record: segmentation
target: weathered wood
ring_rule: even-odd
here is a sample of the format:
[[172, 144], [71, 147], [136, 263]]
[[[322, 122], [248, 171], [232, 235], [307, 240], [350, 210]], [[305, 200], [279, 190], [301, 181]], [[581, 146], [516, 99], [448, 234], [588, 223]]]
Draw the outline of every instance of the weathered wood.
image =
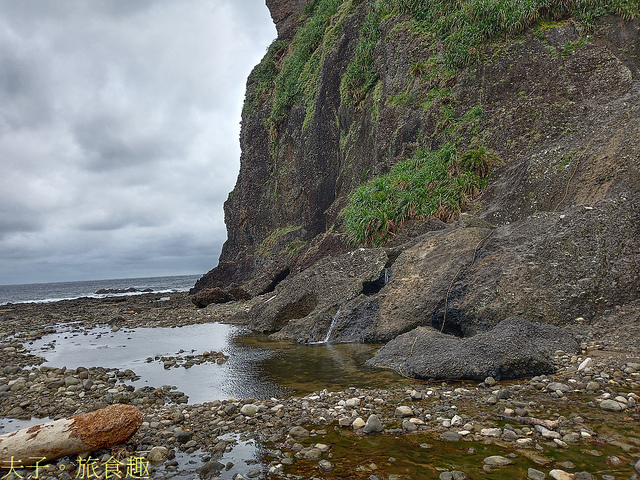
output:
[[122, 443], [128, 439], [138, 430], [143, 418], [141, 413], [135, 406], [117, 404], [92, 412], [34, 426], [0, 436], [0, 462], [22, 462], [22, 466], [29, 466], [37, 459], [53, 460], [64, 456], [93, 451]]

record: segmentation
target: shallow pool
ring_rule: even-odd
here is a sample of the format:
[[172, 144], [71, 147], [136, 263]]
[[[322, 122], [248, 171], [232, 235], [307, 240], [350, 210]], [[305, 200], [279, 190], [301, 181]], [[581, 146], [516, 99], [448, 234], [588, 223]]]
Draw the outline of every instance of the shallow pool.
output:
[[[108, 325], [88, 329], [75, 325], [58, 326], [57, 331], [27, 345], [31, 352], [45, 358], [45, 365], [53, 367], [100, 367], [132, 370], [140, 379], [131, 383], [137, 387], [172, 385], [189, 396], [189, 404], [230, 398], [265, 398], [304, 394], [322, 389], [341, 390], [350, 387], [384, 387], [407, 381], [392, 372], [375, 370], [365, 366], [364, 362], [373, 355], [379, 346], [364, 344], [325, 344], [301, 345], [291, 342], [272, 341], [265, 335], [254, 334], [243, 328], [219, 323], [208, 323], [172, 328], [124, 328], [114, 332]], [[179, 366], [166, 369], [162, 357], [175, 357], [179, 364], [189, 355], [198, 355], [208, 351], [222, 352], [229, 357], [225, 363], [208, 362], [187, 367]]]

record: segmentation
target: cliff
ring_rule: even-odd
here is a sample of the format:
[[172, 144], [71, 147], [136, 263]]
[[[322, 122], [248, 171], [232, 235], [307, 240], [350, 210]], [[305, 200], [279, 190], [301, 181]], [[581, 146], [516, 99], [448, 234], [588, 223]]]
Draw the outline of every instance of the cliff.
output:
[[[248, 79], [241, 129], [241, 165], [237, 183], [224, 206], [228, 235], [218, 266], [200, 279], [191, 293], [213, 287], [242, 289], [251, 297], [259, 296], [247, 321], [254, 328], [302, 341], [322, 340], [330, 330], [336, 341], [385, 341], [424, 324], [464, 337], [486, 330], [510, 315], [561, 325], [581, 316], [589, 321], [617, 310], [634, 309], [640, 294], [640, 40], [637, 5], [612, 1], [606, 9], [586, 2], [464, 2], [361, 0], [267, 0], [280, 34]], [[367, 247], [357, 263], [352, 250]]]

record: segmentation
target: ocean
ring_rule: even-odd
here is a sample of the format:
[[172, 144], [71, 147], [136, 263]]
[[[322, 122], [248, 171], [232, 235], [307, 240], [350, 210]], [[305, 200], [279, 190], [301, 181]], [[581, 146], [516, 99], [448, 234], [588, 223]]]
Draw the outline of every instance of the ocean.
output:
[[[175, 276], [101, 280], [66, 282], [6, 285], [0, 285], [0, 305], [11, 303], [38, 302], [53, 302], [68, 299], [73, 299], [85, 297], [102, 298], [109, 296], [134, 295], [145, 293], [167, 293], [188, 291], [202, 275], [184, 275]], [[124, 290], [127, 289], [135, 289], [135, 292], [121, 293], [95, 293], [101, 290]]]

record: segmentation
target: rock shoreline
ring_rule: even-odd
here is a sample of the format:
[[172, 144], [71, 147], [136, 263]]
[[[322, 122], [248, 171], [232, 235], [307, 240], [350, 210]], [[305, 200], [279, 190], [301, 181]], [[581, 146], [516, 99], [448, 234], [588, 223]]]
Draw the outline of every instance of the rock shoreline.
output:
[[[179, 475], [204, 478], [336, 478], [397, 479], [420, 478], [491, 478], [492, 473], [511, 478], [637, 479], [640, 475], [640, 347], [637, 342], [638, 317], [631, 314], [613, 330], [604, 322], [591, 324], [577, 322], [568, 328], [581, 336], [581, 355], [556, 351], [553, 360], [560, 370], [554, 375], [502, 382], [489, 378], [481, 382], [428, 381], [384, 389], [348, 389], [338, 392], [321, 391], [301, 397], [259, 399], [249, 398], [189, 404], [185, 395], [168, 386], [136, 387], [135, 372], [97, 367], [66, 369], [39, 366], [41, 360], [25, 351], [29, 342], [55, 330], [58, 325], [76, 322], [85, 327], [106, 324], [116, 327], [169, 326], [236, 319], [251, 308], [250, 302], [228, 304], [196, 310], [185, 294], [171, 294], [171, 301], [160, 301], [157, 295], [102, 299], [83, 299], [46, 304], [7, 305], [0, 307], [0, 418], [62, 417], [83, 413], [114, 403], [128, 403], [140, 409], [145, 420], [132, 440], [116, 449], [94, 452], [91, 456], [106, 461], [114, 454], [122, 463], [129, 457], [149, 460], [149, 478], [169, 478]], [[65, 458], [40, 466], [39, 478], [75, 479], [78, 472], [77, 458]], [[230, 465], [224, 455], [251, 441], [260, 443], [260, 459]], [[35, 476], [34, 469], [18, 470], [26, 478]]]

